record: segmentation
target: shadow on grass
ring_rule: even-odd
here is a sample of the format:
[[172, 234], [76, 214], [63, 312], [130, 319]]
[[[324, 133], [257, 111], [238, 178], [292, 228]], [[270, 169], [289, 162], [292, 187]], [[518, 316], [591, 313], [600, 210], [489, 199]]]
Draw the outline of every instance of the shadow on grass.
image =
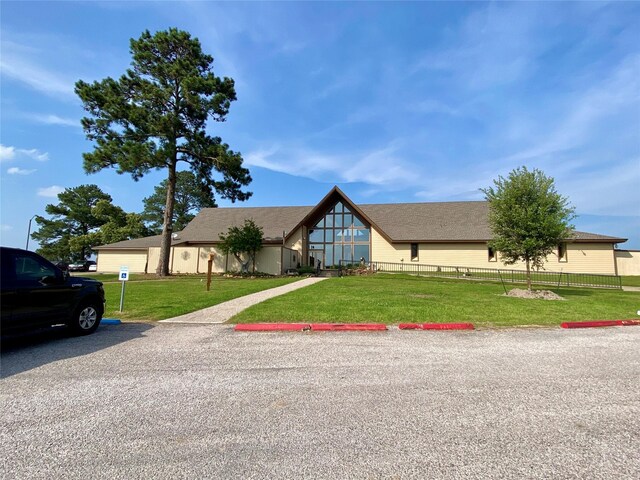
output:
[[71, 336], [66, 328], [60, 327], [44, 330], [31, 334], [2, 338], [0, 348], [0, 378], [6, 378], [51, 363], [69, 358], [83, 356], [131, 340], [142, 337], [144, 332], [154, 325], [142, 324], [122, 324], [120, 325], [101, 325], [95, 333], [85, 336]]

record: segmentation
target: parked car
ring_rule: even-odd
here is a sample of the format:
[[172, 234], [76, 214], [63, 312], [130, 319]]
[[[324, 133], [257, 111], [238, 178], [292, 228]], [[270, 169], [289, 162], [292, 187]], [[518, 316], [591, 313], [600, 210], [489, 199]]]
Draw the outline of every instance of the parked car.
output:
[[65, 323], [75, 334], [82, 335], [93, 333], [99, 326], [105, 308], [105, 296], [102, 282], [91, 279], [71, 276], [41, 256], [29, 251], [6, 247], [0, 247], [0, 281], [1, 299], [0, 334], [6, 335]]
[[97, 272], [97, 264], [94, 262], [88, 266], [88, 271], [91, 272]]
[[86, 272], [90, 271], [90, 267], [93, 265], [97, 265], [95, 261], [86, 261], [82, 262], [77, 262], [70, 264], [69, 263], [68, 270], [71, 272]]
[[70, 265], [63, 261], [60, 261], [55, 263], [55, 264], [60, 270], [64, 271], [68, 271]]

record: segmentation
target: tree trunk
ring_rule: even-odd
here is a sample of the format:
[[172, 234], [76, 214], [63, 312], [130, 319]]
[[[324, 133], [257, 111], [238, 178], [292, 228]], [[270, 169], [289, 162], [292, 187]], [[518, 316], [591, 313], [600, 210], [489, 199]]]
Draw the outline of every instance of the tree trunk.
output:
[[175, 158], [168, 167], [168, 172], [167, 193], [164, 216], [164, 221], [159, 259], [159, 263], [156, 271], [157, 275], [162, 277], [170, 275], [169, 267], [171, 251], [171, 245], [173, 230], [173, 213], [175, 202], [176, 170], [176, 163]]
[[532, 290], [531, 277], [530, 265], [530, 261], [527, 257], [526, 262], [526, 272], [527, 288], [530, 292]]
[[241, 272], [239, 273], [248, 273], [248, 267], [250, 260], [250, 259], [245, 262], [242, 259], [239, 255], [234, 253], [234, 255], [238, 262], [240, 263], [241, 267]]

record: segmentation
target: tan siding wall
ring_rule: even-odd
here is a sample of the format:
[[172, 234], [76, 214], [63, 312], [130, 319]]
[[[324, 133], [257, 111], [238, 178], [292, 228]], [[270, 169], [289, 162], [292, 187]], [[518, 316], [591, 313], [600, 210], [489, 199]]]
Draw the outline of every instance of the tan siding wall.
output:
[[559, 271], [560, 267], [564, 271], [579, 273], [592, 273], [607, 274], [611, 275], [615, 274], [615, 265], [613, 244], [572, 243], [567, 244], [567, 262], [558, 262], [556, 254], [549, 258], [549, 265], [545, 268], [552, 271]]
[[[216, 246], [180, 246], [172, 247], [170, 266], [170, 272], [177, 274], [183, 274], [206, 273], [209, 253], [215, 253], [212, 273], [223, 273], [227, 271], [241, 271], [241, 265], [233, 256], [229, 256], [228, 263], [226, 256]], [[118, 272], [121, 265], [127, 265], [131, 273], [143, 273], [147, 264], [147, 250], [124, 252], [120, 250], [107, 251], [103, 250], [98, 253], [98, 272]], [[281, 274], [281, 252], [282, 246], [265, 246], [258, 254], [256, 260], [256, 270], [267, 273], [277, 275]], [[159, 258], [159, 247], [151, 247], [149, 251], [147, 273], [155, 273]], [[293, 252], [297, 259], [300, 258], [298, 252]]]
[[285, 247], [296, 251], [296, 262], [290, 267], [284, 267], [287, 268], [295, 268], [297, 265], [297, 263], [304, 264], [303, 259], [303, 228], [299, 227], [293, 234], [285, 244]]
[[[159, 261], [160, 255], [160, 247], [149, 247], [147, 274], [148, 273], [155, 273], [157, 269]], [[169, 264], [171, 267], [171, 262], [173, 255], [173, 247], [170, 254], [170, 260]]]
[[171, 271], [176, 274], [183, 273], [197, 273], [198, 266], [199, 248], [194, 246], [182, 247], [175, 246], [177, 247], [173, 247], [173, 257], [171, 265]]
[[[281, 263], [282, 246], [264, 246], [258, 253], [256, 257], [256, 271], [262, 272], [274, 275], [279, 275], [282, 273], [281, 268], [282, 261]], [[250, 264], [249, 269], [253, 268]]]
[[410, 260], [410, 244], [397, 244], [393, 245], [387, 242], [377, 230], [372, 227], [371, 230], [371, 261], [379, 261], [399, 263], [403, 258], [405, 262]]
[[301, 251], [302, 249], [302, 227], [298, 228], [286, 242], [285, 246], [294, 250]]
[[[372, 227], [372, 261], [403, 263], [409, 264], [414, 263], [437, 265], [492, 268], [497, 268], [525, 270], [524, 262], [513, 265], [504, 265], [500, 260], [499, 253], [497, 262], [489, 262], [486, 244], [479, 243], [475, 244], [419, 244], [419, 256], [417, 262], [411, 262], [410, 244], [390, 244]], [[615, 274], [615, 267], [612, 244], [570, 243], [567, 247], [567, 262], [558, 262], [556, 254], [552, 254], [545, 265], [546, 271], [559, 271], [581, 273]]]
[[640, 275], [640, 251], [616, 250], [615, 254], [618, 270], [618, 275]]
[[287, 248], [283, 248], [283, 271], [286, 271], [287, 269], [296, 268], [301, 259], [300, 253], [298, 251], [289, 249]]
[[213, 252], [214, 256], [212, 267], [212, 273], [225, 273], [226, 258], [225, 254], [220, 251], [216, 246], [201, 246], [199, 249], [199, 264], [197, 273], [207, 273], [209, 254]]
[[145, 273], [145, 267], [147, 263], [147, 250], [126, 251], [118, 250], [106, 251], [108, 250], [102, 250], [98, 252], [97, 259], [97, 271], [102, 273], [113, 272], [119, 272], [121, 266], [127, 266], [130, 273]]

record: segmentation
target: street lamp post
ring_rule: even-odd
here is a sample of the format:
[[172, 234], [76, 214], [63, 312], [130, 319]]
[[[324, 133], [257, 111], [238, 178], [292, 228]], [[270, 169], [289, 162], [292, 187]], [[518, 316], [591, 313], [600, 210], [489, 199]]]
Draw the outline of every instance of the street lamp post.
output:
[[30, 218], [28, 226], [28, 231], [25, 250], [28, 250], [29, 246], [30, 235], [32, 220], [37, 216], [35, 215], [34, 215]]

